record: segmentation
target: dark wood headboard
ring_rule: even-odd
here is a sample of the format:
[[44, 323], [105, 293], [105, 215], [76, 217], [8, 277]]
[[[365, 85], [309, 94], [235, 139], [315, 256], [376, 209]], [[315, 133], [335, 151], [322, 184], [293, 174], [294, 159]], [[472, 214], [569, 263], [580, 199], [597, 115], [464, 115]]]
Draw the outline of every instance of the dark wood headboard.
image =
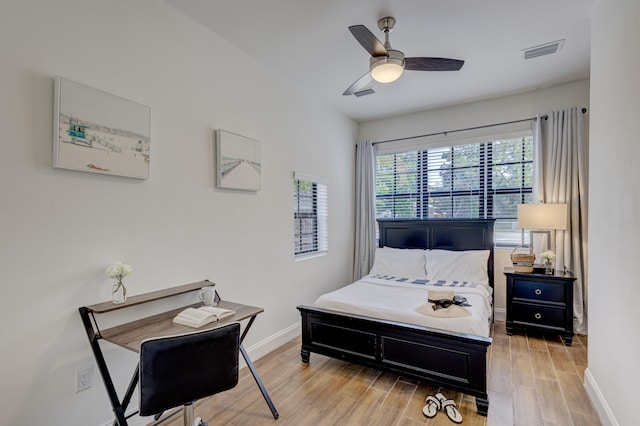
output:
[[494, 275], [494, 219], [455, 219], [451, 220], [437, 219], [378, 219], [379, 229], [379, 247], [406, 248], [456, 250], [490, 250], [488, 265], [489, 284], [493, 287]]

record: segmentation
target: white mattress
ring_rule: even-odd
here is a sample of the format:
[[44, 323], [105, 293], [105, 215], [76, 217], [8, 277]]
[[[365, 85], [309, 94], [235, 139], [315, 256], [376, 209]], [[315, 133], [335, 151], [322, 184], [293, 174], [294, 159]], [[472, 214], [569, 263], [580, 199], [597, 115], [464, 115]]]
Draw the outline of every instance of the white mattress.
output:
[[[470, 287], [450, 286], [422, 284], [411, 284], [415, 279], [407, 278], [400, 282], [396, 280], [375, 278], [371, 276], [367, 276], [362, 279], [337, 290], [320, 296], [314, 304], [318, 307], [348, 313], [413, 324], [450, 331], [485, 336], [489, 337], [489, 323], [492, 312], [492, 288], [484, 284], [473, 284], [477, 287]], [[427, 303], [428, 295], [428, 290], [452, 290], [456, 294], [466, 297], [471, 306], [466, 308], [471, 315], [462, 317], [450, 318], [435, 317], [415, 312], [416, 308]]]

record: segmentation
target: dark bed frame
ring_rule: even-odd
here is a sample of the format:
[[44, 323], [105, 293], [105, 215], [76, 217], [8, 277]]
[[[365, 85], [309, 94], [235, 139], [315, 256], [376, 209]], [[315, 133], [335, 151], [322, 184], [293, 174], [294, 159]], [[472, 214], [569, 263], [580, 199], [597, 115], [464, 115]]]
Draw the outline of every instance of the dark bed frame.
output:
[[[451, 332], [415, 325], [301, 305], [298, 309], [302, 317], [302, 361], [308, 363], [312, 352], [400, 375], [416, 378], [440, 386], [475, 396], [478, 413], [486, 417], [488, 411], [487, 374], [487, 349], [491, 343], [491, 338], [475, 335]], [[493, 288], [493, 220], [428, 220], [406, 219], [379, 219], [380, 247], [462, 250], [489, 249], [490, 253], [488, 264], [489, 281]]]

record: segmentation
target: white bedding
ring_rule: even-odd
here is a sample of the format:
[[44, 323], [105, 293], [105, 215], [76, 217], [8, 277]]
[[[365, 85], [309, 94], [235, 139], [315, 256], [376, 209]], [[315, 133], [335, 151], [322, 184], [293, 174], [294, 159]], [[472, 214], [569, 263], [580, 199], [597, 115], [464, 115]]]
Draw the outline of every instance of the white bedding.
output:
[[[491, 303], [492, 293], [492, 288], [487, 285], [478, 283], [457, 283], [447, 282], [443, 284], [431, 279], [427, 284], [424, 277], [418, 279], [389, 277], [385, 278], [377, 278], [380, 276], [368, 275], [360, 280], [337, 290], [320, 296], [315, 302], [315, 306], [342, 312], [407, 323], [456, 332], [485, 336], [489, 336], [489, 323], [492, 311]], [[456, 294], [466, 297], [471, 306], [466, 308], [472, 315], [456, 318], [444, 318], [431, 316], [418, 313], [414, 310], [428, 301], [428, 290], [452, 290]], [[415, 284], [411, 282], [419, 282], [422, 284]], [[435, 282], [440, 285], [430, 285]]]

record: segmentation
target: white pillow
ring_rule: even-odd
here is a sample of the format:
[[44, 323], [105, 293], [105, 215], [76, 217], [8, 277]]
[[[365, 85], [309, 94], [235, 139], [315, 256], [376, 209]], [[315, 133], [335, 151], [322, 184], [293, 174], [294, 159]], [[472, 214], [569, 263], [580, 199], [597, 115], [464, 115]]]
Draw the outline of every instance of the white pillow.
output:
[[477, 282], [489, 284], [487, 264], [490, 252], [489, 250], [479, 250], [457, 251], [441, 250], [433, 249], [425, 252], [426, 270], [428, 279], [465, 281]]
[[377, 274], [390, 275], [398, 277], [425, 277], [425, 250], [419, 249], [401, 249], [386, 247], [376, 249], [374, 264], [369, 274]]

